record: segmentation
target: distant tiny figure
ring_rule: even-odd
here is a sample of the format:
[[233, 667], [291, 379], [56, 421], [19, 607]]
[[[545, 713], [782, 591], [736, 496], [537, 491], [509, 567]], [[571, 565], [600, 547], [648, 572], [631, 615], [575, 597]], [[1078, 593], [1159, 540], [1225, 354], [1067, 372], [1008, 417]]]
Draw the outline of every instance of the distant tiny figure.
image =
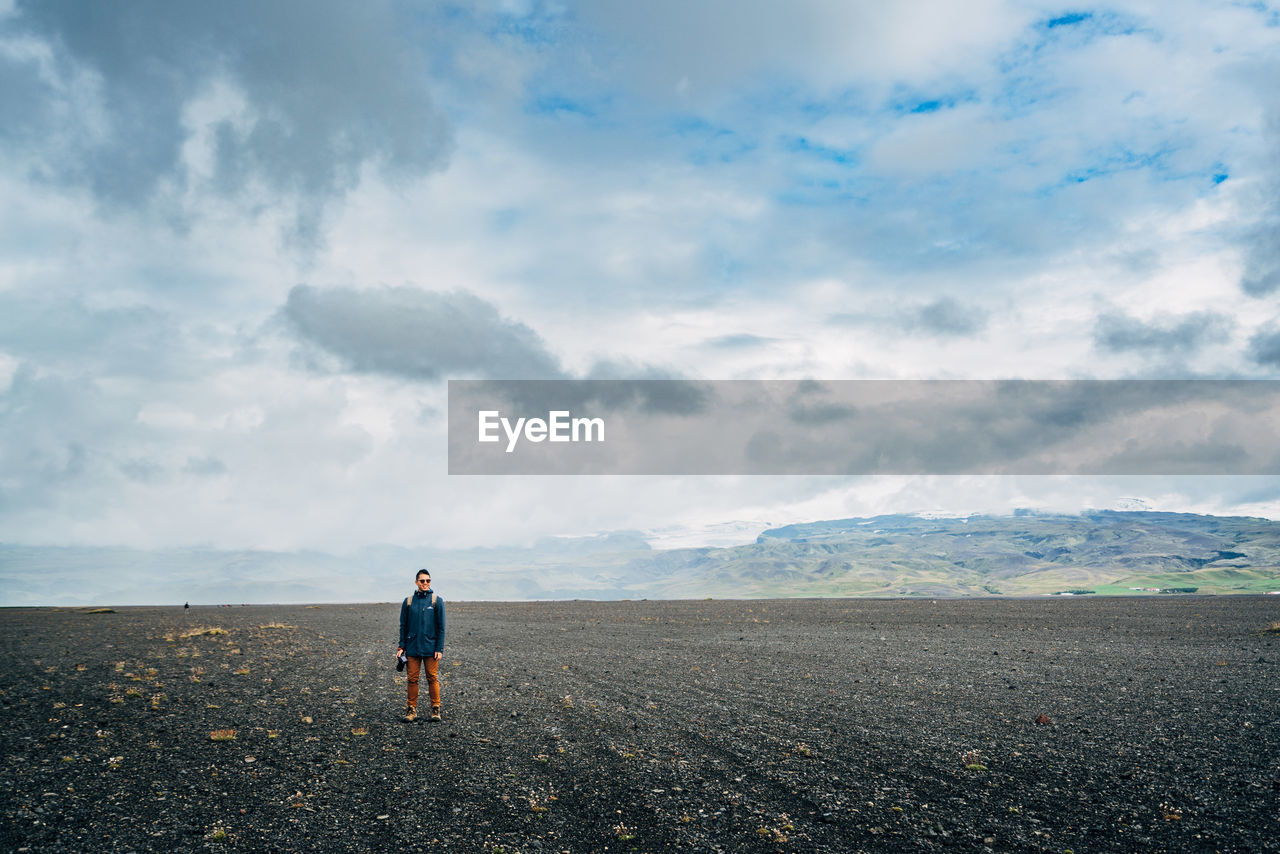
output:
[[188, 611], [190, 607], [188, 602], [184, 602], [184, 611]]
[[440, 708], [441, 704], [438, 671], [439, 662], [443, 655], [445, 635], [445, 613], [444, 600], [431, 589], [431, 577], [428, 570], [420, 568], [415, 577], [415, 592], [403, 601], [400, 613], [400, 629], [397, 656], [407, 655], [408, 682], [407, 689], [407, 706], [403, 721], [412, 723], [417, 719], [416, 709], [419, 690], [420, 672], [425, 668], [431, 707], [430, 721], [441, 721]]

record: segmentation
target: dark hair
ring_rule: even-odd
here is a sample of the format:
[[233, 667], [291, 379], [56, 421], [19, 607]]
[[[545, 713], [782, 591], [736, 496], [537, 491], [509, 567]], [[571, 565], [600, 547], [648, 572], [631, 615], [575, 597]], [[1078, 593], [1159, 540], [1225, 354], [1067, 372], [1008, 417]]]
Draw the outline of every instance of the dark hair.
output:
[[415, 575], [415, 582], [421, 575], [425, 574], [430, 578], [430, 571], [424, 568], [419, 570]]

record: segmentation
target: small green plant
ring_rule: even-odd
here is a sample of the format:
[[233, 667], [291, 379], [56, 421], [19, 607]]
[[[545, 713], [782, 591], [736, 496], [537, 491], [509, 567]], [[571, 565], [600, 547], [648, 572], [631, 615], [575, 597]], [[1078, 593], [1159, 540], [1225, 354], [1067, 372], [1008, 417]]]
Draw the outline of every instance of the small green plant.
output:
[[982, 758], [978, 750], [969, 750], [961, 754], [961, 760], [967, 770], [974, 771], [984, 771], [988, 770], [986, 765], [981, 762]]

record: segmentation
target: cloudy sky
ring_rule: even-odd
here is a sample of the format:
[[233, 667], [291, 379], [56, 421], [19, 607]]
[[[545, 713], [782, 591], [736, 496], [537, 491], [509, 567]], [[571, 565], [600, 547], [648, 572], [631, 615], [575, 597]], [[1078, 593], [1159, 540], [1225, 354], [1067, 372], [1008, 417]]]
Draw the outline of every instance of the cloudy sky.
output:
[[1268, 3], [810, 2], [205, 3], [158, 0], [118, 3], [0, 1], [0, 543], [35, 545], [350, 550], [376, 543], [457, 547], [525, 543], [539, 536], [640, 528], [662, 545], [752, 537], [760, 525], [885, 512], [986, 512], [1119, 506], [1280, 516], [1280, 479], [1261, 477], [448, 477], [445, 384], [449, 378], [944, 379], [1280, 378], [1280, 6]]

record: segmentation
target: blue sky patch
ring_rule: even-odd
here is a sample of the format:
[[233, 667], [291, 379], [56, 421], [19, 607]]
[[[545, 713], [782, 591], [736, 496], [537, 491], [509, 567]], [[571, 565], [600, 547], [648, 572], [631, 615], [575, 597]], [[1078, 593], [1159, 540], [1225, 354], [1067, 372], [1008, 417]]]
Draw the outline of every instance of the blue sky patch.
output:
[[757, 150], [758, 144], [757, 140], [726, 127], [717, 126], [695, 115], [678, 118], [671, 126], [673, 136], [688, 142], [692, 146], [687, 156], [689, 161], [696, 165], [705, 165], [713, 163], [731, 163]]
[[978, 95], [972, 88], [943, 94], [926, 94], [918, 91], [904, 93], [894, 97], [889, 107], [891, 113], [901, 115], [926, 114], [954, 108], [959, 104], [979, 101]]
[[785, 138], [782, 142], [783, 150], [809, 155], [822, 160], [845, 166], [852, 166], [857, 164], [856, 154], [851, 150], [840, 149], [815, 143], [804, 136]]
[[1066, 14], [1052, 19], [1045, 23], [1046, 28], [1051, 29], [1079, 24], [1092, 18], [1094, 14], [1086, 12], [1075, 12]]
[[568, 96], [557, 94], [549, 94], [535, 97], [527, 104], [526, 112], [537, 115], [556, 116], [574, 115], [586, 118], [597, 118], [604, 102], [600, 101], [593, 103], [583, 99], [576, 99]]

